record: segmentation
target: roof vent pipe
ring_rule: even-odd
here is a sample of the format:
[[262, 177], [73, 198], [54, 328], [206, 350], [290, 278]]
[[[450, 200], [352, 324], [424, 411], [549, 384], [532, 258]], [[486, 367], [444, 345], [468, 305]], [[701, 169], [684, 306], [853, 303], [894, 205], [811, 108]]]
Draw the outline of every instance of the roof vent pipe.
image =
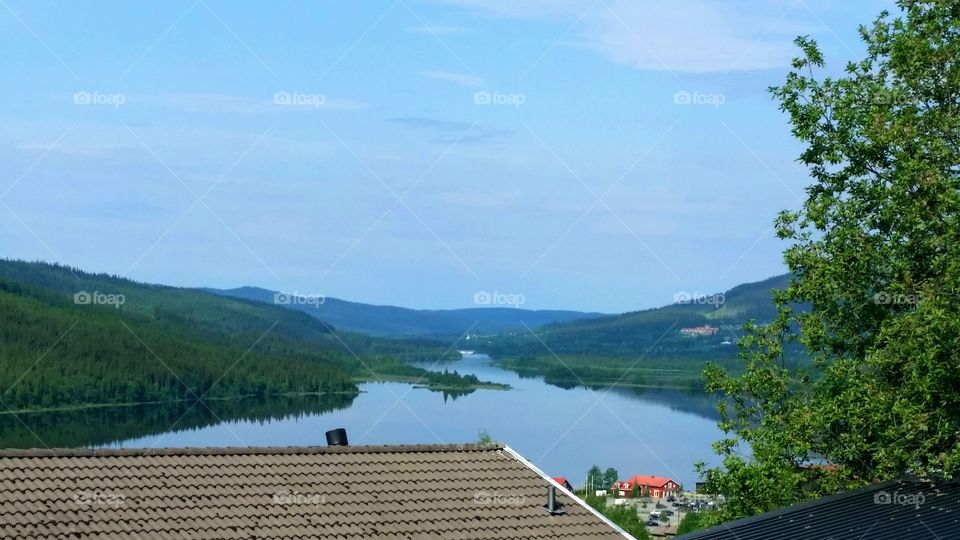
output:
[[548, 487], [547, 498], [547, 503], [544, 507], [550, 515], [560, 515], [566, 513], [561, 504], [556, 500], [556, 490], [555, 486], [551, 485]]
[[327, 444], [329, 446], [348, 446], [347, 431], [343, 428], [339, 428], [330, 430], [325, 433]]

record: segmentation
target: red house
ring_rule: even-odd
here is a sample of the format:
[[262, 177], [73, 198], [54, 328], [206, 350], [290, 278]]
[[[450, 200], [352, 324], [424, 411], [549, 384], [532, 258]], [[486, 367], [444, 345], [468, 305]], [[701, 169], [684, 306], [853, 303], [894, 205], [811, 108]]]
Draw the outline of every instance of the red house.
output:
[[611, 488], [615, 496], [622, 497], [633, 497], [634, 486], [638, 486], [638, 495], [660, 498], [676, 495], [680, 488], [679, 484], [669, 478], [663, 477], [637, 475], [627, 480], [616, 482]]
[[572, 485], [568, 482], [566, 478], [562, 476], [552, 477], [552, 479], [565, 488], [572, 492], [574, 489]]

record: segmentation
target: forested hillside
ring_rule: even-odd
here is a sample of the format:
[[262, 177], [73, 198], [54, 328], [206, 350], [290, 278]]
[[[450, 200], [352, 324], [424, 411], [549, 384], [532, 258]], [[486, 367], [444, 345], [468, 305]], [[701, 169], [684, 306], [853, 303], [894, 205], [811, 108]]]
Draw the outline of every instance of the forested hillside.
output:
[[439, 343], [376, 339], [355, 334], [336, 332], [322, 321], [279, 307], [221, 297], [194, 290], [142, 284], [110, 276], [90, 274], [63, 266], [0, 260], [0, 391], [6, 409], [56, 407], [103, 403], [123, 403], [247, 395], [259, 396], [286, 393], [356, 393], [355, 379], [394, 375], [424, 377], [425, 384], [441, 378], [444, 388], [456, 384], [441, 374], [428, 373], [400, 361], [438, 358], [447, 348]]
[[[776, 313], [771, 294], [773, 289], [786, 287], [789, 275], [781, 275], [758, 282], [740, 285], [722, 293], [702, 298], [688, 298], [668, 306], [616, 315], [549, 325], [536, 329], [534, 333], [527, 331], [485, 336], [474, 346], [497, 357], [546, 354], [548, 350], [557, 354], [627, 356], [641, 354], [654, 357], [689, 358], [733, 358], [738, 350], [734, 345], [741, 334], [743, 324], [751, 319], [761, 322], [772, 320]], [[717, 332], [711, 335], [689, 336], [681, 333], [681, 329], [708, 326], [717, 327]]]

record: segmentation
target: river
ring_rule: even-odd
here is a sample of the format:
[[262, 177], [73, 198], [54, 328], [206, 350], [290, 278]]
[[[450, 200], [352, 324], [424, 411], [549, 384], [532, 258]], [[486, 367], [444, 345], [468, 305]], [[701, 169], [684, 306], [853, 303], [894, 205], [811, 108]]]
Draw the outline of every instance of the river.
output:
[[479, 390], [456, 396], [399, 383], [363, 383], [360, 395], [274, 400], [236, 400], [197, 405], [190, 403], [107, 408], [68, 412], [21, 414], [18, 419], [0, 418], [0, 444], [10, 447], [73, 446], [146, 447], [223, 446], [292, 446], [325, 444], [324, 431], [338, 427], [346, 427], [351, 444], [475, 443], [482, 431], [512, 447], [551, 476], [566, 476], [575, 486], [582, 486], [589, 466], [616, 467], [622, 479], [636, 474], [668, 476], [691, 489], [697, 479], [694, 462], [715, 460], [710, 444], [720, 437], [712, 399], [707, 396], [680, 390], [650, 389], [640, 392], [623, 388], [596, 390], [582, 388], [564, 389], [496, 367], [485, 355], [470, 355], [444, 366], [461, 374], [472, 373], [482, 380], [510, 384], [512, 390]]

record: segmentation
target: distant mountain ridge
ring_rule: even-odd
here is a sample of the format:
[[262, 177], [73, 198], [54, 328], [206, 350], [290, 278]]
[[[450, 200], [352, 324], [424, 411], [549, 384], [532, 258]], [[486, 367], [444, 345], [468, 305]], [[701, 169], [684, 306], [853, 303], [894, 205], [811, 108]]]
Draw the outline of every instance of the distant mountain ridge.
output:
[[284, 302], [291, 299], [283, 293], [256, 287], [241, 287], [232, 289], [202, 288], [203, 291], [218, 295], [279, 305], [305, 313], [330, 324], [335, 328], [359, 332], [375, 336], [455, 338], [467, 332], [485, 334], [513, 331], [525, 331], [550, 324], [560, 323], [605, 316], [599, 313], [564, 310], [528, 310], [509, 307], [486, 307], [440, 310], [425, 310], [383, 305], [375, 305], [349, 301], [330, 297]]
[[[631, 355], [644, 354], [654, 357], [710, 358], [735, 356], [737, 352], [736, 341], [742, 333], [742, 325], [748, 321], [770, 322], [777, 313], [772, 297], [772, 290], [787, 288], [791, 274], [783, 274], [757, 282], [738, 285], [725, 292], [698, 298], [680, 297], [676, 303], [657, 308], [568, 322], [550, 324], [536, 330], [535, 336], [528, 333], [500, 334], [485, 337], [477, 348], [496, 356], [541, 355], [546, 347], [553, 353], [584, 355]], [[700, 334], [686, 335], [680, 331], [687, 328], [702, 328], [708, 326], [715, 328]]]

